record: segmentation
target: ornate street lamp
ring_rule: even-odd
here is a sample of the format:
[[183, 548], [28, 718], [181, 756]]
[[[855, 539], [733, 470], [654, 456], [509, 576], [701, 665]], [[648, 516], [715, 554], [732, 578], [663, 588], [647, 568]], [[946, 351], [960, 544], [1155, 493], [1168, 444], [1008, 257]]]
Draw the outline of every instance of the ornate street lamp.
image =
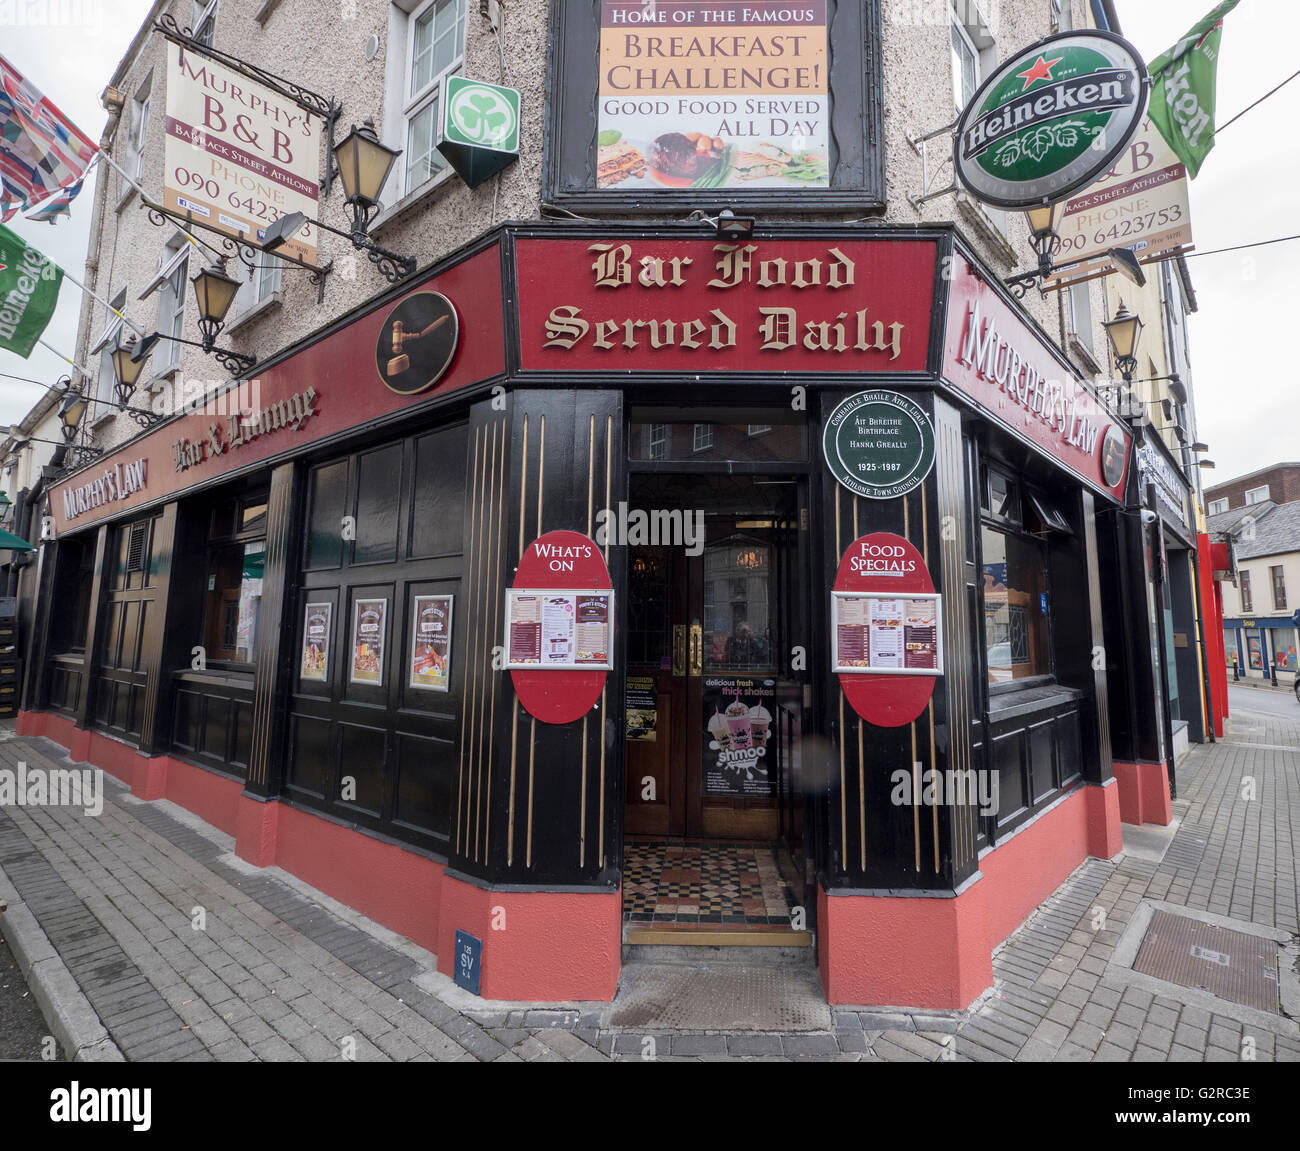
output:
[[239, 282], [226, 274], [223, 261], [220, 266], [203, 267], [192, 279], [198, 308], [198, 325], [203, 338], [201, 345], [206, 354], [212, 352], [217, 338], [224, 327], [224, 321], [240, 287]]
[[1130, 313], [1122, 300], [1119, 310], [1115, 316], [1104, 324], [1116, 363], [1126, 384], [1130, 384], [1137, 364], [1136, 350], [1143, 326], [1141, 318], [1134, 313]]
[[1029, 289], [1051, 275], [1054, 267], [1053, 258], [1059, 250], [1061, 241], [1057, 228], [1060, 221], [1063, 203], [1058, 201], [1038, 205], [1026, 211], [1030, 230], [1031, 243], [1038, 261], [1038, 269], [1007, 279], [1005, 283], [1018, 298], [1023, 298]]
[[264, 232], [263, 247], [266, 252], [275, 252], [308, 223], [349, 240], [356, 249], [363, 250], [389, 282], [396, 283], [413, 274], [417, 266], [415, 258], [401, 256], [378, 245], [368, 237], [369, 226], [380, 206], [379, 198], [393, 165], [402, 152], [388, 148], [378, 140], [371, 117], [367, 117], [360, 128], [353, 125], [347, 136], [334, 147], [333, 155], [338, 175], [343, 185], [345, 201], [352, 209], [351, 231], [344, 231], [298, 212], [282, 215]]
[[85, 413], [88, 407], [89, 401], [85, 394], [72, 386], [70, 377], [65, 377], [67, 383], [64, 396], [59, 409], [62, 436], [69, 445], [75, 440]]

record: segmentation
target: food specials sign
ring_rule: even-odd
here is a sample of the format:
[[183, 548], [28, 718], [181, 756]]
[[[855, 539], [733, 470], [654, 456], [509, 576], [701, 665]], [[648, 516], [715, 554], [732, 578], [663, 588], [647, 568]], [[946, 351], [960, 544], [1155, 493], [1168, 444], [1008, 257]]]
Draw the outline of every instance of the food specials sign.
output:
[[1092, 30], [1047, 37], [1014, 56], [981, 85], [956, 122], [953, 153], [958, 179], [975, 197], [1004, 208], [1025, 208], [1059, 199], [1088, 184], [1109, 168], [1136, 132], [1143, 113], [1149, 81], [1144, 64], [1134, 48], [1116, 34]]
[[764, 240], [741, 244], [702, 240], [551, 240], [521, 237], [516, 245], [522, 367], [526, 370], [581, 371], [899, 372], [925, 369], [937, 253], [933, 240]]
[[[230, 235], [261, 243], [267, 227], [285, 213], [300, 212], [316, 218], [320, 176], [321, 126], [302, 107], [213, 60], [169, 41], [164, 160], [164, 207]], [[314, 265], [317, 251], [315, 231], [309, 224], [283, 246], [282, 253]]]
[[987, 414], [1101, 492], [1122, 501], [1128, 466], [1131, 436], [1038, 332], [1030, 328], [1011, 305], [959, 254], [954, 257], [945, 339], [944, 378]]
[[829, 187], [828, 145], [829, 126], [827, 0], [654, 0], [601, 0], [597, 187], [605, 190]]

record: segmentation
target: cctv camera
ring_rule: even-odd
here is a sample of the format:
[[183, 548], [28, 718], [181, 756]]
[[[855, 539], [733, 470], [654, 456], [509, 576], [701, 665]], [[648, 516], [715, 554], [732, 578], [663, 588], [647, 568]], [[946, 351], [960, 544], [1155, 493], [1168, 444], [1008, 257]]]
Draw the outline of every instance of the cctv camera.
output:
[[1156, 522], [1158, 517], [1155, 511], [1148, 509], [1141, 510], [1141, 522], [1145, 525], [1149, 526]]

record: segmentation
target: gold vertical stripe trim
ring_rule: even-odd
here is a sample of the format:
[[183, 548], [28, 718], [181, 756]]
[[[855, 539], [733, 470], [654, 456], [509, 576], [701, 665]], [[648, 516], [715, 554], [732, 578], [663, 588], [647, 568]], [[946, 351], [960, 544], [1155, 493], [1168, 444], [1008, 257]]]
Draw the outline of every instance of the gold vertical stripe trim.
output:
[[[493, 603], [491, 617], [492, 646], [494, 653], [501, 639], [501, 582], [504, 559], [502, 552], [502, 539], [504, 519], [505, 470], [507, 439], [506, 423], [504, 417], [500, 420], [501, 436], [501, 452], [496, 483], [497, 491], [497, 529], [495, 563], [492, 570], [493, 588]], [[484, 858], [490, 855], [491, 815], [495, 709], [497, 684], [503, 673], [496, 670], [494, 658], [487, 665], [491, 686], [488, 728], [487, 786], [486, 791], [484, 825]]]
[[[844, 698], [842, 688], [838, 688], [839, 702], [839, 719], [838, 738], [840, 762], [841, 849], [841, 860], [847, 844], [847, 814], [845, 785], [844, 714]], [[842, 557], [842, 537], [841, 504], [839, 485], [835, 484], [834, 489], [835, 521], [835, 533], [837, 564]]]
[[859, 804], [860, 860], [860, 868], [865, 871], [867, 849], [865, 823], [866, 806], [865, 793], [865, 764], [863, 722], [860, 716], [857, 721], [858, 743], [858, 770]]
[[529, 416], [525, 412], [523, 419], [521, 478], [519, 512], [519, 537], [517, 557], [521, 559], [524, 551], [525, 529], [525, 514], [528, 472], [528, 456]]
[[914, 719], [910, 725], [911, 747], [912, 800], [913, 804], [914, 862], [914, 870], [919, 873], [921, 864], [920, 857], [920, 805], [918, 800], [921, 793], [920, 788], [921, 784], [916, 752], [916, 724]]
[[535, 776], [534, 772], [536, 737], [536, 717], [530, 717], [528, 788], [526, 851], [526, 866], [531, 869], [532, 863], [532, 851], [534, 792]]
[[[466, 798], [466, 773], [468, 764], [467, 724], [468, 710], [462, 701], [462, 712], [460, 766], [458, 777], [456, 839], [457, 849], [464, 852], [462, 835], [462, 805]], [[471, 466], [471, 495], [469, 521], [471, 537], [467, 557], [467, 581], [473, 586], [472, 572], [474, 557], [474, 524], [473, 511], [477, 497], [479, 443], [481, 429], [476, 428], [474, 434], [474, 454]], [[472, 655], [470, 673], [465, 680], [465, 696], [472, 696]], [[471, 651], [476, 652], [476, 647], [471, 641]], [[473, 629], [467, 630], [472, 637]]]
[[589, 416], [588, 443], [587, 459], [588, 463], [588, 479], [587, 536], [591, 538], [592, 532], [594, 508], [594, 488], [595, 466], [594, 456], [595, 446], [595, 417], [594, 413]]
[[512, 867], [514, 860], [514, 831], [516, 791], [517, 743], [518, 711], [518, 702], [516, 698], [511, 705], [511, 741], [509, 787], [507, 819], [507, 864]]
[[[490, 512], [494, 496], [497, 444], [497, 427], [494, 423], [484, 433], [491, 436], [491, 453], [485, 470], [479, 550], [480, 557], [478, 582], [481, 586], [482, 604], [480, 619], [484, 645], [488, 642], [488, 601], [491, 558], [490, 527]], [[485, 766], [483, 725], [486, 715], [486, 684], [491, 661], [483, 651], [481, 679], [476, 678], [475, 689], [478, 720], [476, 731], [476, 765], [477, 775], [474, 812], [474, 840], [475, 858], [480, 859], [480, 841], [484, 811], [483, 800]]]
[[[607, 421], [605, 448], [605, 498], [604, 507], [608, 513], [611, 507], [612, 461], [612, 445], [613, 425], [612, 416], [608, 416]], [[604, 548], [604, 558], [607, 565], [609, 561], [609, 541], [607, 532]]]
[[538, 454], [538, 478], [536, 535], [540, 536], [542, 532], [543, 489], [544, 479], [544, 463], [546, 424], [546, 417], [543, 413], [540, 420]]
[[579, 861], [580, 867], [585, 866], [586, 813], [587, 809], [587, 764], [588, 742], [588, 717], [584, 714], [582, 722], [581, 765], [579, 840]]
[[598, 857], [601, 868], [605, 867], [604, 819], [606, 772], [606, 741], [604, 737], [604, 732], [606, 709], [606, 688], [602, 687], [601, 699], [600, 738], [599, 816], [598, 833]]
[[[489, 487], [495, 461], [495, 428], [489, 425], [484, 427], [484, 454], [481, 461], [482, 478], [479, 490], [478, 517], [478, 541], [476, 549], [476, 576], [474, 597], [475, 629], [477, 637], [471, 711], [471, 745], [473, 749], [471, 768], [473, 805], [471, 814], [467, 809], [467, 820], [472, 819], [474, 859], [479, 860], [482, 780], [482, 717], [481, 710], [482, 694], [481, 681], [482, 669], [487, 663], [482, 647], [486, 640], [486, 541], [485, 520], [491, 495]], [[491, 464], [488, 455], [488, 439], [491, 435]], [[467, 826], [467, 845], [470, 838]]]

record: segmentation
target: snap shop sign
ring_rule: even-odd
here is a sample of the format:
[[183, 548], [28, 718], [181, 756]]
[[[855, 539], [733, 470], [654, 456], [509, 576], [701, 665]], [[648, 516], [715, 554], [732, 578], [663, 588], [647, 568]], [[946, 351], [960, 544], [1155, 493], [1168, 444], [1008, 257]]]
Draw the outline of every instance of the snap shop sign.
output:
[[517, 244], [521, 361], [523, 370], [626, 372], [900, 372], [925, 370], [937, 247], [931, 240], [760, 240], [736, 243], [715, 240], [552, 240], [521, 238]]
[[1129, 460], [1131, 436], [1039, 335], [1025, 323], [995, 289], [987, 283], [961, 255], [955, 255], [945, 338], [944, 373], [946, 380], [1015, 435], [1030, 442], [1100, 492], [1122, 501]]

